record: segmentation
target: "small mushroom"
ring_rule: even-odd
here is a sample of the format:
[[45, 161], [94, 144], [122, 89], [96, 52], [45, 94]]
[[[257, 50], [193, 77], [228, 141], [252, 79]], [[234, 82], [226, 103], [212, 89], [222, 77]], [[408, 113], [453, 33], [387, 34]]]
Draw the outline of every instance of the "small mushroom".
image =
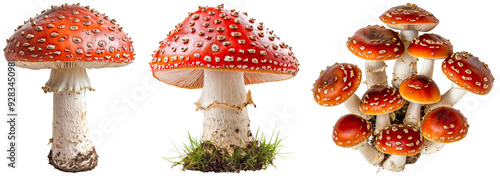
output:
[[453, 47], [449, 41], [449, 40], [445, 39], [439, 35], [435, 34], [424, 34], [416, 38], [415, 38], [409, 46], [407, 50], [409, 55], [416, 57], [424, 58], [424, 60], [420, 74], [432, 78], [433, 74], [434, 66], [434, 59], [445, 59], [449, 57], [453, 52]]
[[384, 61], [398, 59], [405, 51], [404, 44], [399, 38], [397, 32], [380, 26], [375, 25], [373, 26], [369, 26], [359, 29], [353, 36], [348, 38], [347, 46], [350, 51], [357, 56], [365, 60], [366, 74], [366, 82], [368, 89], [375, 85], [387, 85], [386, 65]]
[[376, 120], [376, 125], [375, 134], [377, 134], [381, 131], [387, 127], [391, 125], [390, 117], [389, 114], [403, 107], [406, 101], [399, 92], [399, 90], [393, 87], [378, 85], [373, 87], [366, 91], [362, 98], [360, 107], [362, 112], [369, 115], [377, 115]]
[[366, 120], [359, 116], [353, 114], [349, 114], [343, 116], [338, 119], [334, 127], [332, 136], [333, 140], [338, 146], [343, 147], [355, 149], [360, 151], [362, 155], [370, 164], [375, 165], [379, 163], [384, 159], [384, 155], [372, 146], [366, 143], [371, 136], [373, 131], [370, 123]]
[[421, 154], [431, 154], [438, 151], [443, 147], [445, 143], [451, 143], [459, 141], [463, 139], [467, 135], [469, 124], [468, 126], [467, 120], [461, 112], [455, 109], [448, 107], [441, 107], [431, 111], [430, 113], [426, 114], [421, 126], [422, 134], [428, 141], [426, 141], [423, 149]]
[[[43, 88], [44, 92], [53, 92], [53, 121], [52, 146], [48, 158], [51, 165], [60, 170], [70, 172], [75, 172], [91, 170], [96, 166], [98, 157], [91, 140], [87, 125], [85, 94], [87, 90], [94, 90], [87, 75], [86, 68], [120, 67], [130, 64], [134, 59], [132, 43], [125, 33], [114, 24], [114, 20], [109, 21], [107, 16], [100, 15], [97, 11], [81, 6], [64, 4], [45, 11], [31, 19], [26, 23], [18, 28], [4, 50], [7, 61], [16, 63], [16, 66], [32, 69], [51, 69], [50, 77]], [[17, 43], [22, 43], [21, 47]], [[116, 28], [120, 30], [111, 30]]]
[[[426, 10], [421, 8], [414, 4], [407, 3], [406, 5], [401, 5], [393, 7], [389, 9], [380, 16], [379, 19], [391, 28], [401, 30], [401, 38], [404, 42], [406, 49], [411, 41], [418, 36], [418, 32], [421, 31], [426, 32], [431, 30], [439, 24], [439, 20], [431, 13]], [[405, 53], [402, 57], [396, 60], [393, 73], [393, 78], [392, 82], [394, 87], [398, 88], [401, 82], [410, 76], [417, 74], [417, 58]]]
[[361, 82], [362, 77], [362, 73], [360, 69], [356, 65], [352, 64], [344, 63], [336, 63], [320, 73], [320, 75], [315, 82], [312, 90], [315, 101], [319, 104], [325, 106], [335, 106], [343, 103], [349, 111], [351, 113], [361, 116], [366, 119], [370, 117], [361, 112], [359, 107], [360, 99], [355, 93], [359, 86]]
[[401, 124], [395, 124], [381, 131], [376, 138], [376, 143], [375, 145], [378, 150], [384, 153], [392, 155], [387, 159], [383, 162], [383, 168], [390, 171], [399, 172], [403, 170], [406, 163], [406, 156], [412, 156], [418, 154], [422, 149], [424, 144], [424, 140], [421, 135], [420, 131], [415, 128], [405, 125]]
[[404, 120], [404, 124], [411, 126], [417, 129], [421, 128], [420, 127], [420, 116], [421, 104], [428, 104], [438, 102], [441, 98], [439, 89], [436, 83], [430, 78], [426, 76], [420, 75], [414, 75], [409, 77], [401, 83], [399, 90], [401, 94], [406, 100], [410, 101], [410, 105], [409, 103]]
[[426, 113], [436, 108], [444, 106], [452, 107], [468, 92], [470, 92], [481, 95], [484, 95], [489, 93], [493, 87], [494, 79], [491, 72], [486, 63], [480, 61], [478, 58], [467, 52], [466, 51], [454, 53], [449, 57], [443, 61], [442, 66], [442, 70], [445, 75], [453, 82], [452, 87], [444, 94], [439, 102], [430, 105], [426, 107]]

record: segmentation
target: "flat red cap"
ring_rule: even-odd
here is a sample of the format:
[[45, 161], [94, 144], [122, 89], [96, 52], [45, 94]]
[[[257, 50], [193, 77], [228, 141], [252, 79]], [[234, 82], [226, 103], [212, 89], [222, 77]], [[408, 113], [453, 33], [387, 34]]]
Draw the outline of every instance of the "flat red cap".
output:
[[408, 156], [412, 156], [418, 154], [423, 148], [424, 141], [422, 135], [421, 137], [420, 131], [412, 127], [406, 125], [400, 124], [395, 124], [386, 128], [381, 132], [380, 132], [376, 138], [377, 140], [375, 145], [378, 150], [384, 153], [393, 155]]
[[405, 100], [396, 88], [387, 86], [378, 85], [373, 87], [366, 91], [362, 98], [360, 106], [362, 112], [369, 115], [374, 115], [390, 113], [399, 109], [405, 104]]
[[395, 29], [404, 30], [414, 30], [426, 32], [431, 30], [439, 24], [439, 20], [431, 13], [421, 8], [414, 4], [407, 3], [406, 5], [402, 5], [393, 7], [388, 10], [382, 14], [379, 18], [382, 22], [386, 23], [390, 27]]
[[418, 37], [418, 39], [414, 39], [410, 45], [409, 45], [407, 50], [410, 55], [417, 57], [431, 59], [444, 59], [449, 57], [453, 52], [453, 47], [449, 41], [441, 36], [436, 34], [423, 34]]
[[312, 90], [315, 101], [319, 104], [325, 106], [334, 106], [342, 103], [348, 99], [358, 88], [361, 82], [362, 77], [362, 73], [360, 69], [356, 65], [347, 63], [336, 63], [320, 73], [320, 75], [316, 81]]
[[375, 26], [369, 26], [359, 29], [353, 36], [348, 38], [347, 45], [348, 49], [354, 54], [359, 57], [368, 60], [379, 61], [383, 61], [396, 59], [400, 57], [405, 52], [405, 48], [403, 43], [401, 39], [399, 38], [398, 33], [390, 29], [387, 29], [381, 26], [373, 25]]
[[151, 63], [150, 64], [154, 77], [168, 84], [185, 88], [203, 88], [203, 69], [213, 69], [244, 72], [245, 84], [250, 84], [289, 79], [295, 76], [298, 71], [298, 61], [288, 45], [280, 41], [274, 32], [264, 27], [262, 23], [258, 23], [252, 18], [248, 18], [247, 13], [241, 13], [237, 11], [224, 9], [222, 4], [216, 7], [199, 7], [199, 10], [189, 14], [188, 18], [176, 26], [160, 44], [159, 48], [155, 52]]
[[461, 112], [453, 108], [447, 107], [441, 107], [431, 111], [425, 116], [421, 126], [422, 134], [428, 140], [440, 143], [450, 143], [458, 141], [464, 138], [467, 134], [469, 126], [466, 119]]
[[443, 61], [442, 66], [443, 73], [452, 81], [456, 84], [473, 93], [483, 95], [488, 94], [491, 90], [493, 86], [494, 79], [488, 67], [488, 65], [483, 62], [481, 62], [478, 58], [467, 52], [463, 51], [463, 52], [454, 53], [448, 58]]
[[372, 135], [372, 129], [370, 123], [361, 117], [353, 114], [345, 115], [338, 119], [334, 127], [332, 137], [334, 141], [338, 146], [343, 147], [352, 147], [365, 141]]
[[7, 45], [4, 50], [7, 61], [12, 62], [16, 62], [17, 66], [34, 69], [66, 67], [63, 64], [71, 62], [80, 67], [91, 68], [114, 67], [127, 65], [132, 62], [134, 58], [134, 51], [131, 40], [116, 23], [114, 19], [110, 20], [107, 16], [87, 7], [83, 7], [78, 4], [74, 5], [65, 5], [59, 6], [54, 6], [50, 9], [45, 11], [18, 27], [15, 33], [7, 41]]
[[404, 98], [409, 101], [424, 104], [428, 104], [438, 102], [441, 98], [440, 90], [436, 83], [430, 78], [426, 76], [420, 75], [413, 75], [404, 80], [399, 87], [399, 91]]

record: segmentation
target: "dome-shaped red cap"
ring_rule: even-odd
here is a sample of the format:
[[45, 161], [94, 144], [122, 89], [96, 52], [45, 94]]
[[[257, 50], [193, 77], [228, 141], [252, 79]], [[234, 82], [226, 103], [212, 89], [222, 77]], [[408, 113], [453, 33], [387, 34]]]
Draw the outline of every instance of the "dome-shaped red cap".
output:
[[439, 88], [435, 82], [429, 77], [421, 75], [413, 75], [404, 80], [399, 87], [399, 91], [404, 98], [409, 101], [424, 104], [437, 103], [441, 98], [441, 96]]
[[360, 106], [362, 112], [369, 115], [373, 115], [384, 114], [395, 111], [401, 108], [406, 102], [399, 92], [397, 88], [386, 86], [378, 85], [373, 87], [366, 91], [362, 98]]
[[406, 125], [400, 124], [395, 124], [387, 127], [381, 132], [380, 132], [376, 138], [377, 140], [375, 145], [378, 150], [384, 153], [394, 155], [408, 156], [412, 156], [418, 154], [423, 148], [424, 141], [422, 135], [421, 137], [420, 131], [412, 127]]
[[91, 68], [114, 67], [127, 65], [134, 60], [134, 50], [129, 37], [123, 32], [121, 27], [117, 25], [114, 19], [110, 20], [107, 16], [87, 7], [83, 7], [78, 4], [74, 5], [65, 5], [59, 6], [55, 6], [32, 18], [23, 25], [19, 26], [13, 36], [7, 40], [7, 45], [4, 50], [7, 61], [12, 62], [16, 62], [17, 66], [34, 69], [51, 68], [58, 68], [72, 66]]
[[359, 29], [353, 36], [348, 38], [347, 45], [348, 49], [354, 54], [359, 57], [367, 60], [382, 61], [391, 60], [399, 58], [405, 52], [405, 48], [403, 43], [401, 39], [399, 38], [398, 33], [390, 29], [387, 29], [381, 26], [376, 25], [372, 26], [369, 26]]
[[449, 57], [453, 52], [453, 47], [450, 42], [450, 41], [437, 34], [423, 34], [418, 37], [418, 39], [414, 39], [407, 49], [408, 53], [409, 54], [416, 57], [431, 59], [444, 59]]
[[356, 65], [347, 63], [337, 63], [321, 72], [319, 77], [316, 81], [312, 90], [315, 101], [319, 104], [325, 106], [334, 106], [342, 103], [348, 99], [358, 88], [361, 82], [362, 77], [362, 73], [360, 69]]
[[176, 26], [160, 44], [159, 48], [155, 52], [151, 63], [150, 64], [154, 77], [168, 84], [185, 88], [203, 88], [203, 69], [211, 69], [244, 72], [244, 76], [245, 84], [251, 84], [283, 80], [294, 77], [298, 71], [299, 64], [292, 51], [291, 47], [281, 41], [272, 30], [264, 27], [262, 23], [257, 23], [254, 18], [249, 18], [245, 12], [241, 13], [237, 11], [224, 9], [222, 4], [216, 7], [201, 7]]
[[425, 116], [421, 126], [422, 134], [428, 140], [440, 143], [450, 143], [458, 141], [464, 138], [467, 134], [469, 125], [468, 126], [467, 120], [461, 112], [453, 108], [447, 107], [441, 107], [431, 111]]
[[421, 8], [414, 4], [407, 3], [406, 5], [403, 5], [392, 7], [379, 17], [380, 20], [385, 23], [390, 27], [394, 29], [405, 30], [414, 30], [426, 32], [431, 30], [439, 24], [439, 20], [431, 13]]
[[370, 123], [361, 117], [353, 114], [345, 115], [338, 119], [334, 127], [332, 137], [334, 141], [338, 146], [343, 147], [352, 147], [365, 141], [372, 135], [372, 129]]
[[454, 53], [448, 58], [443, 61], [442, 66], [443, 73], [452, 81], [456, 84], [469, 91], [478, 94], [483, 95], [488, 94], [491, 90], [493, 86], [494, 78], [489, 70], [488, 65], [483, 62], [481, 62], [478, 58], [467, 52], [463, 51], [463, 52]]

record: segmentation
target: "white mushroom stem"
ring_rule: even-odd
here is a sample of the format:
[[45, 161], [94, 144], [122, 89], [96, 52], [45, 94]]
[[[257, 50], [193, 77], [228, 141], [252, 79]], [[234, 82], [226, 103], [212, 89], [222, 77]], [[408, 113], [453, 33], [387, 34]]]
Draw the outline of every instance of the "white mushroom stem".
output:
[[[410, 55], [409, 55], [406, 49], [404, 53], [400, 58], [396, 59], [393, 72], [393, 76], [392, 83], [394, 87], [398, 88], [402, 81], [403, 81], [408, 77], [417, 74], [417, 58]], [[405, 47], [407, 49], [412, 40], [418, 36], [418, 31], [410, 30], [402, 30], [400, 34], [400, 38], [404, 41]]]
[[[53, 93], [53, 120], [52, 143], [51, 158], [56, 167], [62, 170], [68, 170], [89, 167], [93, 167], [85, 165], [97, 160], [90, 136], [88, 132], [86, 113], [85, 92], [86, 94], [85, 88], [78, 93], [71, 91], [62, 91]], [[81, 156], [91, 156], [89, 159]], [[85, 161], [78, 161], [81, 157]], [[91, 157], [95, 155], [95, 158]]]
[[390, 157], [384, 161], [383, 166], [384, 169], [387, 170], [394, 172], [401, 172], [404, 168], [406, 164], [406, 156], [392, 155], [390, 155]]
[[350, 97], [345, 101], [343, 103], [350, 113], [361, 116], [362, 117], [366, 120], [372, 119], [371, 118], [370, 116], [365, 114], [361, 112], [360, 107], [361, 101], [359, 97], [355, 94], [352, 94], [351, 97]]
[[445, 143], [439, 143], [435, 142], [425, 139], [424, 146], [421, 152], [423, 154], [428, 155], [434, 153], [438, 151], [444, 147]]
[[97, 155], [91, 141], [88, 131], [86, 113], [86, 106], [85, 99], [86, 89], [93, 90], [85, 68], [76, 67], [76, 63], [63, 63], [59, 65], [61, 68], [51, 69], [50, 77], [43, 89], [46, 92], [53, 92], [53, 128], [51, 152], [49, 154], [49, 163], [53, 165], [60, 170], [73, 172], [89, 170], [93, 169], [97, 164]]
[[376, 120], [375, 134], [379, 134], [378, 133], [391, 125], [390, 116], [390, 115], [388, 112], [387, 114], [383, 114], [377, 115]]
[[387, 85], [387, 75], [385, 69], [388, 66], [382, 61], [365, 61], [366, 75], [366, 81], [367, 87], [368, 89], [375, 85]]
[[244, 76], [243, 72], [220, 71], [209, 69], [204, 69], [204, 82], [202, 94], [199, 100], [195, 103], [198, 109], [204, 110], [203, 135], [203, 139], [213, 142], [215, 145], [219, 145], [231, 153], [234, 146], [243, 146], [248, 142], [252, 141], [252, 135], [250, 131], [250, 122], [247, 111], [246, 105], [253, 104], [250, 93], [246, 94], [245, 89]]
[[433, 77], [434, 64], [434, 60], [432, 59], [428, 59], [424, 58], [422, 65], [422, 69], [420, 73], [420, 74], [428, 77], [431, 78]]
[[375, 165], [379, 164], [384, 158], [384, 154], [380, 152], [375, 148], [372, 146], [367, 144], [367, 141], [365, 141], [353, 147], [352, 148], [356, 150], [359, 150], [361, 154], [365, 159], [365, 160], [369, 162], [370, 164]]
[[437, 101], [439, 102], [427, 106], [425, 110], [425, 113], [427, 113], [434, 109], [441, 107], [453, 107], [468, 91], [465, 89], [454, 83], [452, 83], [452, 87], [444, 94], [441, 97], [440, 101]]
[[419, 103], [414, 102], [410, 102], [407, 109], [405, 117], [403, 121], [404, 124], [408, 125], [417, 129], [420, 129], [420, 116], [421, 104]]

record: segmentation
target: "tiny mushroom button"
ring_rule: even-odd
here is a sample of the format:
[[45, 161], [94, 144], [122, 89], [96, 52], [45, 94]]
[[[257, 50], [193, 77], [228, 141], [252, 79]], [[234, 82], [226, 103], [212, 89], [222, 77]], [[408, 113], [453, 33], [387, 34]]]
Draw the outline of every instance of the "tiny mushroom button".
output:
[[405, 52], [404, 43], [398, 38], [398, 33], [390, 29], [387, 29], [381, 26], [373, 25], [375, 26], [369, 26], [359, 29], [353, 36], [348, 38], [346, 45], [351, 52], [357, 56], [365, 60], [366, 72], [366, 77], [367, 87], [369, 88], [374, 85], [387, 85], [387, 76], [385, 71], [386, 65], [384, 61], [393, 60], [400, 57]]
[[362, 73], [360, 69], [356, 65], [352, 64], [344, 63], [337, 63], [320, 72], [320, 75], [315, 82], [312, 90], [315, 101], [319, 104], [325, 106], [334, 106], [343, 103], [352, 114], [362, 115], [359, 106], [360, 99], [355, 93], [359, 86], [361, 82], [362, 77]]
[[449, 57], [443, 61], [442, 66], [442, 70], [445, 75], [453, 82], [452, 86], [442, 97], [440, 101], [427, 107], [425, 112], [428, 112], [433, 109], [443, 106], [453, 107], [467, 92], [471, 92], [480, 95], [484, 95], [489, 93], [492, 89], [494, 81], [494, 78], [487, 64], [483, 62], [481, 62], [478, 58], [467, 52], [460, 52], [454, 53]]
[[427, 139], [426, 143], [422, 152], [425, 154], [430, 154], [437, 151], [443, 147], [445, 143], [450, 143], [458, 141], [463, 139], [467, 135], [469, 124], [468, 126], [467, 120], [461, 112], [455, 109], [448, 107], [441, 107], [431, 111], [431, 112], [426, 115], [422, 123], [422, 135]]
[[422, 149], [424, 144], [424, 140], [420, 133], [420, 131], [415, 128], [405, 125], [399, 124], [395, 124], [389, 127], [388, 127], [378, 134], [376, 138], [376, 148], [380, 151], [387, 154], [392, 154], [383, 164], [384, 169], [398, 172], [403, 170], [406, 162], [406, 156], [412, 156], [418, 154]]
[[399, 109], [404, 105], [406, 101], [401, 95], [397, 89], [393, 87], [378, 85], [380, 86], [374, 86], [365, 92], [362, 98], [360, 107], [363, 113], [370, 115], [377, 115], [376, 120], [376, 134], [387, 127], [391, 125], [389, 113], [390, 113]]
[[356, 149], [359, 149], [364, 158], [371, 164], [374, 165], [379, 163], [383, 160], [384, 156], [381, 152], [377, 151], [372, 145], [367, 144], [368, 138], [372, 136], [372, 128], [370, 123], [366, 120], [359, 116], [353, 114], [349, 114], [343, 116], [338, 119], [334, 127], [332, 136], [333, 140], [338, 146]]

